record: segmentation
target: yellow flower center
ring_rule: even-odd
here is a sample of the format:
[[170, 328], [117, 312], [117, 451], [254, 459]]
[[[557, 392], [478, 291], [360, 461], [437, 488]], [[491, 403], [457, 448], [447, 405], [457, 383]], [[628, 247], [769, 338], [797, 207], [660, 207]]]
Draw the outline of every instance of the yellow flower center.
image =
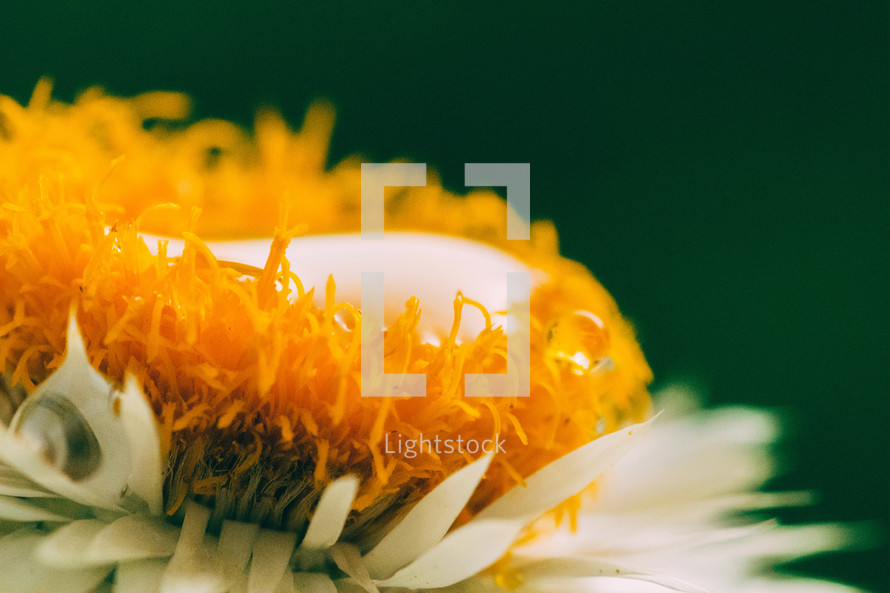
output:
[[[533, 291], [531, 302], [531, 398], [465, 398], [463, 377], [468, 373], [505, 373], [506, 337], [502, 328], [489, 323], [472, 341], [456, 339], [462, 315], [491, 315], [468, 294], [455, 296], [453, 330], [432, 340], [417, 328], [424, 304], [412, 298], [384, 336], [385, 371], [427, 375], [425, 398], [362, 398], [359, 393], [360, 311], [338, 296], [335, 278], [313, 290], [324, 295], [323, 307], [293, 273], [284, 252], [293, 235], [356, 231], [360, 228], [360, 166], [355, 158], [325, 170], [332, 114], [326, 105], [311, 108], [300, 132], [292, 133], [276, 114], [261, 114], [252, 137], [228, 122], [202, 121], [183, 126], [188, 101], [179, 94], [155, 93], [120, 100], [90, 89], [70, 105], [50, 101], [48, 83], [40, 82], [28, 107], [0, 96], [0, 364], [9, 384], [32, 390], [61, 362], [69, 304], [75, 303], [92, 364], [115, 382], [135, 374], [154, 406], [168, 461], [165, 501], [171, 515], [190, 497], [212, 506], [216, 518], [239, 517], [290, 529], [302, 529], [323, 487], [338, 475], [357, 474], [362, 482], [346, 537], [370, 523], [389, 520], [397, 506], [413, 502], [477, 454], [423, 449], [414, 457], [388, 451], [390, 439], [443, 438], [482, 441], [499, 435], [504, 448], [471, 501], [464, 519], [546, 464], [602, 434], [647, 415], [650, 373], [628, 325], [609, 296], [584, 267], [559, 257], [553, 225], [536, 221], [530, 242], [506, 241], [506, 202], [488, 190], [457, 197], [437, 185], [391, 191], [386, 197], [386, 229], [430, 232], [468, 238], [505, 250], [531, 267], [546, 271], [549, 279]], [[202, 239], [274, 236], [264, 269], [216, 260]], [[142, 231], [186, 240], [181, 257], [151, 251], [139, 235]]]

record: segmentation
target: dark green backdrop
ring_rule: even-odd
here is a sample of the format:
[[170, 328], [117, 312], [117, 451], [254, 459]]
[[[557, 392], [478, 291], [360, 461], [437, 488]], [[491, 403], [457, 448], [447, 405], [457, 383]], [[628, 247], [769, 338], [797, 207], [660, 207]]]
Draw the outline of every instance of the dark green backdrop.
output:
[[[373, 9], [360, 5], [324, 9], [259, 3], [235, 7], [231, 2], [163, 2], [139, 8], [94, 1], [0, 6], [0, 91], [25, 101], [39, 75], [51, 74], [61, 99], [97, 82], [113, 93], [128, 94], [159, 88], [189, 91], [196, 99], [198, 114], [249, 122], [258, 104], [277, 105], [294, 125], [312, 98], [328, 97], [339, 110], [332, 161], [359, 150], [373, 161], [402, 156], [437, 167], [450, 188], [461, 189], [464, 162], [531, 162], [533, 217], [556, 220], [565, 254], [589, 265], [635, 322], [659, 383], [691, 376], [707, 391], [713, 403], [736, 402], [781, 407], [793, 420], [786, 450], [791, 471], [774, 483], [780, 488], [817, 489], [824, 497], [819, 507], [785, 513], [788, 521], [888, 519], [888, 475], [888, 242], [890, 170], [890, 5], [884, 0], [784, 0], [736, 2], [609, 0], [534, 8], [505, 2], [482, 9], [472, 4], [408, 3]], [[886, 548], [807, 561], [805, 570], [885, 591], [886, 584]]]

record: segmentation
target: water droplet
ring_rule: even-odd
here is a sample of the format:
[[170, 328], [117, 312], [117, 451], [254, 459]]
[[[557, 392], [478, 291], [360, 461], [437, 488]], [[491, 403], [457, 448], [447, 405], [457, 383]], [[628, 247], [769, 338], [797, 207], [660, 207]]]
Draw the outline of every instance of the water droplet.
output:
[[24, 402], [15, 417], [11, 428], [15, 434], [33, 447], [51, 464], [76, 481], [86, 478], [95, 472], [101, 462], [101, 450], [93, 431], [84, 417], [71, 401], [61, 394], [49, 391], [36, 398], [30, 398]]
[[355, 317], [346, 309], [340, 309], [334, 314], [333, 318], [334, 322], [342, 329], [348, 332], [352, 332], [355, 329], [356, 323]]
[[604, 434], [606, 430], [607, 426], [606, 418], [602, 417], [597, 420], [595, 427], [597, 434]]
[[609, 336], [608, 331], [601, 319], [589, 311], [576, 311], [555, 320], [549, 327], [546, 334], [547, 344], [546, 355], [557, 363], [567, 365], [575, 375], [612, 369], [612, 361], [607, 355], [609, 344]]

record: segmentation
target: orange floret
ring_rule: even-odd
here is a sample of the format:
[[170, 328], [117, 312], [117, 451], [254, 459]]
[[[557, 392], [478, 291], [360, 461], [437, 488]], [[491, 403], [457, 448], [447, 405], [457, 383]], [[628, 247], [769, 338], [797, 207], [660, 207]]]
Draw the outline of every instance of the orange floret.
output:
[[[649, 371], [630, 328], [607, 293], [582, 265], [560, 258], [552, 224], [534, 222], [531, 241], [506, 241], [506, 202], [488, 190], [457, 197], [437, 185], [402, 189], [387, 196], [385, 226], [391, 230], [419, 230], [465, 237], [496, 246], [549, 273], [550, 281], [533, 292], [531, 306], [532, 385], [530, 398], [463, 398], [463, 374], [505, 372], [506, 339], [502, 328], [489, 326], [470, 343], [454, 340], [463, 308], [482, 306], [456, 294], [454, 331], [436, 344], [425, 343], [415, 328], [424, 303], [409, 299], [401, 317], [385, 334], [386, 371], [427, 374], [426, 398], [361, 398], [359, 388], [360, 311], [337, 297], [335, 278], [325, 287], [325, 306], [319, 309], [291, 271], [283, 253], [294, 232], [314, 234], [360, 229], [360, 170], [357, 158], [324, 170], [333, 112], [325, 105], [311, 107], [300, 132], [291, 132], [277, 114], [262, 113], [252, 136], [227, 122], [205, 121], [182, 125], [189, 103], [182, 95], [158, 92], [121, 100], [90, 89], [70, 105], [50, 100], [49, 84], [41, 81], [27, 107], [0, 96], [0, 365], [9, 382], [31, 391], [62, 361], [68, 307], [74, 302], [93, 366], [118, 383], [128, 372], [138, 377], [157, 415], [168, 460], [165, 500], [171, 515], [190, 496], [213, 506], [217, 517], [239, 517], [300, 530], [325, 483], [350, 472], [363, 478], [349, 530], [388, 517], [395, 504], [412, 502], [469, 461], [469, 455], [424, 453], [412, 459], [382, 452], [384, 435], [444, 435], [483, 440], [499, 433], [507, 442], [468, 508], [469, 515], [552, 460], [647, 413]], [[262, 271], [215, 260], [202, 239], [271, 236], [269, 259]], [[186, 249], [179, 259], [152, 253], [138, 235], [141, 231], [186, 239]]]

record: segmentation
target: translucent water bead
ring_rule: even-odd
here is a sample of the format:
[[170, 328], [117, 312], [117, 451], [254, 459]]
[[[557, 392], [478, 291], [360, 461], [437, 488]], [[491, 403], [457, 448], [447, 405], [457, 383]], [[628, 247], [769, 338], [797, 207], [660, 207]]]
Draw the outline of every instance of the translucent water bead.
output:
[[560, 364], [568, 365], [572, 372], [579, 374], [608, 370], [612, 367], [612, 361], [607, 355], [610, 341], [608, 330], [600, 318], [588, 311], [579, 310], [560, 317], [551, 323], [546, 333], [547, 345], [546, 356]]

